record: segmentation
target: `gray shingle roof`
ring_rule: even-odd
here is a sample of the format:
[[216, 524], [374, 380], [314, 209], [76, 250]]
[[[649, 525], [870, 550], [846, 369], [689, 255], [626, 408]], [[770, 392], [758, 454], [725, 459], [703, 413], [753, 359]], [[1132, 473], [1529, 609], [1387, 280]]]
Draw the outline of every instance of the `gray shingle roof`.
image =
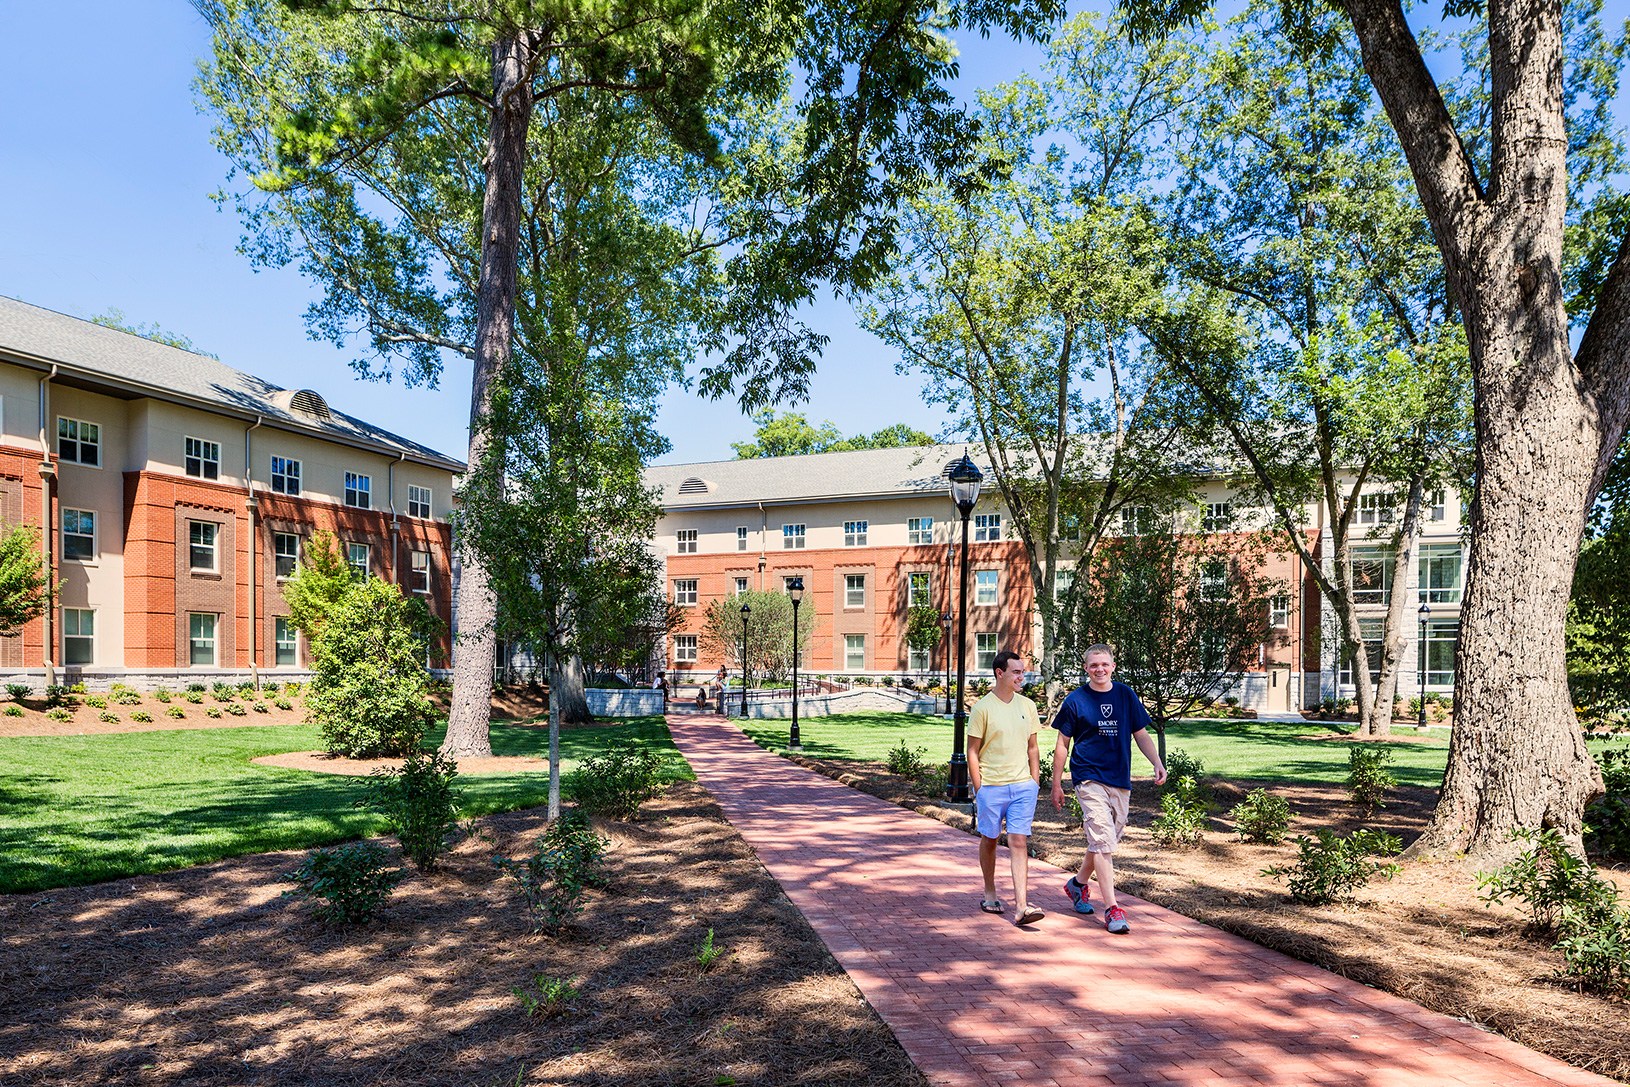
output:
[[[949, 463], [962, 458], [964, 445], [940, 445], [652, 466], [646, 470], [647, 484], [660, 488], [663, 508], [698, 508], [744, 504], [825, 501], [842, 498], [880, 498], [944, 492], [948, 486], [943, 473]], [[966, 451], [990, 481], [990, 468], [982, 450], [970, 446]], [[689, 486], [683, 494], [679, 489], [688, 480], [703, 480], [710, 488], [704, 492]]]
[[61, 365], [60, 375], [97, 379], [155, 399], [199, 402], [225, 413], [241, 417], [263, 416], [269, 423], [351, 444], [381, 447], [455, 471], [463, 471], [463, 463], [436, 450], [331, 409], [326, 419], [290, 409], [290, 391], [231, 367], [217, 360], [12, 299], [0, 295], [0, 353]]

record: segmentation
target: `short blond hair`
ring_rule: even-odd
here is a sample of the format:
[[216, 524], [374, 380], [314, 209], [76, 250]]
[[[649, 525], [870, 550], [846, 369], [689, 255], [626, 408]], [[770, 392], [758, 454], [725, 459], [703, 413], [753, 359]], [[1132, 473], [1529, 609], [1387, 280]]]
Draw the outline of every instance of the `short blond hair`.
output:
[[1113, 663], [1116, 656], [1114, 648], [1110, 645], [1103, 643], [1098, 643], [1088, 647], [1083, 658], [1084, 661], [1092, 655], [1097, 654], [1107, 655]]

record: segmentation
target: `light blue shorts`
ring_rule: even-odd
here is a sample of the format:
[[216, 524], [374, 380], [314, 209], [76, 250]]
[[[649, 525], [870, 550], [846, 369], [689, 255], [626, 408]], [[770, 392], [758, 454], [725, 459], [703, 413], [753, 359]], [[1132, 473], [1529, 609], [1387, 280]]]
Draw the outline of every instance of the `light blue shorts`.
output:
[[996, 839], [1000, 836], [1002, 820], [1006, 820], [1008, 833], [1028, 836], [1031, 832], [1033, 818], [1036, 811], [1039, 787], [1033, 779], [1028, 778], [1016, 783], [997, 786], [988, 785], [979, 789], [976, 798], [978, 831], [982, 837]]

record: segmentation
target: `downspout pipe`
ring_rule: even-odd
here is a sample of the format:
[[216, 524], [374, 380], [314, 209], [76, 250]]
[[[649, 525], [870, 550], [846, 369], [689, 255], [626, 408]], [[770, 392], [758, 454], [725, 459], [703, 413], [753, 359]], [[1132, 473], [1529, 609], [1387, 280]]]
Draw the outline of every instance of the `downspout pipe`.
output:
[[765, 572], [767, 561], [767, 512], [762, 501], [757, 503], [761, 516], [760, 553], [758, 558], [759, 592], [765, 591]]
[[48, 581], [47, 606], [42, 616], [42, 662], [46, 686], [56, 683], [54, 660], [54, 613], [56, 605], [56, 584], [52, 545], [54, 531], [52, 501], [57, 472], [56, 466], [53, 462], [48, 428], [49, 417], [48, 384], [58, 372], [58, 364], [53, 363], [50, 370], [39, 382], [39, 440], [43, 457], [38, 469], [41, 480], [41, 534], [42, 558]]
[[247, 496], [246, 503], [248, 534], [247, 548], [248, 558], [248, 645], [251, 680], [258, 691], [260, 685], [258, 670], [258, 612], [256, 591], [257, 545], [258, 532], [257, 527], [258, 500], [255, 494], [253, 480], [252, 432], [262, 426], [264, 417], [257, 415], [254, 424], [245, 430], [245, 468], [244, 479]]

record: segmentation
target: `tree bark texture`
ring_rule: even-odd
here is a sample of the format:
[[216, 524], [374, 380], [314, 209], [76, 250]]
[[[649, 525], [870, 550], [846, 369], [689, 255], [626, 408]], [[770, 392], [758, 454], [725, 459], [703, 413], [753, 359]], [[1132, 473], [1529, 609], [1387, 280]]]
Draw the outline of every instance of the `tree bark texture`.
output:
[[[1389, 608], [1384, 622], [1382, 652], [1375, 701], [1369, 718], [1362, 721], [1357, 734], [1368, 739], [1389, 736], [1398, 688], [1403, 649], [1407, 641], [1402, 632], [1405, 606], [1408, 601], [1407, 584], [1409, 571], [1415, 565], [1419, 539], [1419, 527], [1424, 487], [1422, 477], [1416, 476], [1410, 483], [1404, 514], [1395, 548], [1394, 570], [1389, 592]], [[1417, 650], [1424, 653], [1424, 645]]]
[[[511, 351], [528, 127], [533, 106], [531, 91], [532, 47], [529, 33], [519, 32], [500, 37], [492, 46], [494, 95], [490, 121], [482, 225], [482, 247], [479, 273], [476, 347], [473, 372], [468, 463], [470, 472], [487, 470], [490, 437], [485, 426], [496, 381], [507, 364]], [[496, 603], [481, 556], [466, 547], [459, 593], [460, 632], [455, 647], [453, 694], [443, 751], [456, 758], [490, 756], [490, 701], [496, 634]]]
[[1605, 313], [1627, 290], [1627, 249], [1621, 246], [1576, 359], [1571, 355], [1562, 276], [1563, 228], [1567, 191], [1560, 0], [1491, 0], [1489, 10], [1493, 140], [1486, 188], [1466, 153], [1396, 0], [1348, 0], [1345, 6], [1361, 41], [1365, 66], [1405, 149], [1465, 322], [1475, 387], [1475, 490], [1470, 513], [1471, 539], [1456, 668], [1455, 725], [1440, 804], [1427, 831], [1411, 850], [1414, 855], [1461, 855], [1496, 862], [1514, 852], [1508, 836], [1514, 828], [1557, 828], [1579, 849], [1583, 807], [1603, 786], [1573, 713], [1565, 671], [1564, 618], [1587, 511], [1625, 427], [1630, 367], [1630, 330], [1623, 315]]
[[589, 723], [594, 719], [587, 703], [585, 688], [585, 677], [581, 656], [569, 652], [556, 661], [554, 672], [551, 677], [550, 702], [552, 712], [558, 704], [561, 722], [570, 725], [580, 725]]

